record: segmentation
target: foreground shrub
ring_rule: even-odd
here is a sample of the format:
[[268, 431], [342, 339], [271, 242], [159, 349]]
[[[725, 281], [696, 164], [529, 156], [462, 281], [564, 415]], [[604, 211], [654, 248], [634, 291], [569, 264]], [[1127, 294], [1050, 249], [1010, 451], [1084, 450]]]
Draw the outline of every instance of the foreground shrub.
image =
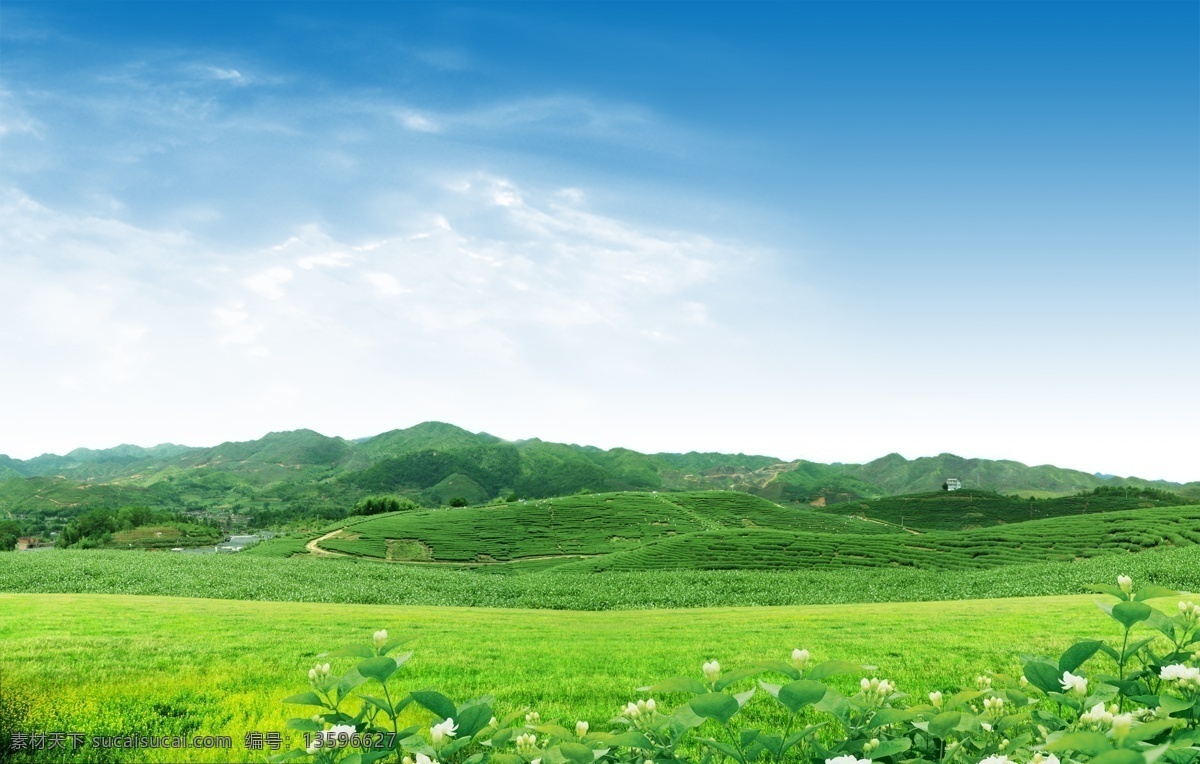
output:
[[[313, 716], [290, 719], [287, 727], [304, 735], [304, 747], [272, 757], [273, 763], [304, 759], [325, 763], [362, 764], [383, 760], [415, 764], [590, 764], [594, 762], [789, 762], [848, 764], [940, 762], [960, 764], [1156, 764], [1197, 764], [1200, 753], [1200, 605], [1180, 601], [1177, 614], [1167, 615], [1145, 601], [1176, 594], [1154, 584], [1136, 589], [1128, 576], [1120, 576], [1117, 584], [1092, 587], [1117, 599], [1101, 606], [1119, 626], [1119, 646], [1099, 640], [1078, 641], [1056, 659], [1028, 656], [1020, 678], [984, 673], [967, 686], [936, 691], [923, 698], [911, 698], [874, 668], [838, 660], [814, 661], [806, 649], [794, 648], [788, 660], [770, 660], [726, 672], [716, 659], [704, 662], [699, 677], [678, 677], [638, 689], [645, 697], [628, 702], [600, 731], [584, 720], [542, 720], [536, 710], [519, 709], [498, 720], [488, 696], [457, 704], [436, 690], [397, 691], [394, 678], [412, 653], [393, 655], [405, 642], [376, 631], [372, 643], [328, 653], [309, 673], [310, 689], [284, 701], [317, 709]], [[782, 725], [755, 729], [739, 721], [748, 703], [770, 703]], [[354, 658], [355, 665], [338, 675], [332, 663]]]

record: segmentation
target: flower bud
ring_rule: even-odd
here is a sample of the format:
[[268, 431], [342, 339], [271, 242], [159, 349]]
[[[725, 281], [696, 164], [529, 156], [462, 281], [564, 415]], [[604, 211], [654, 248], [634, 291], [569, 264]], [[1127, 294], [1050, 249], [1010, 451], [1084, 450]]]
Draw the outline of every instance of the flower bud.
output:
[[714, 682], [720, 677], [720, 666], [718, 661], [714, 660], [713, 661], [704, 663], [702, 667], [703, 674], [706, 680], [710, 682]]
[[386, 629], [375, 632], [373, 636], [374, 643], [377, 648], [382, 646], [387, 640], [387, 633]]
[[794, 649], [792, 655], [792, 660], [793, 664], [802, 669], [806, 667], [810, 659], [810, 652], [806, 649]]
[[652, 712], [654, 712], [656, 708], [656, 704], [654, 698], [650, 698], [646, 700], [645, 705], [646, 709]]
[[1132, 726], [1133, 718], [1132, 714], [1127, 713], [1112, 716], [1111, 727], [1114, 738], [1119, 740], [1125, 737], [1129, 732]]
[[580, 719], [575, 726], [575, 732], [576, 736], [582, 738], [588, 733], [589, 727], [589, 722]]
[[527, 724], [540, 724], [540, 716], [539, 712], [535, 711], [531, 711], [525, 715], [525, 719]]
[[1124, 575], [1118, 575], [1118, 584], [1121, 590], [1127, 594], [1131, 593], [1133, 589], [1133, 583], [1131, 577]]
[[943, 693], [940, 691], [936, 691], [929, 694], [929, 699], [932, 705], [936, 708], [941, 709], [943, 704]]

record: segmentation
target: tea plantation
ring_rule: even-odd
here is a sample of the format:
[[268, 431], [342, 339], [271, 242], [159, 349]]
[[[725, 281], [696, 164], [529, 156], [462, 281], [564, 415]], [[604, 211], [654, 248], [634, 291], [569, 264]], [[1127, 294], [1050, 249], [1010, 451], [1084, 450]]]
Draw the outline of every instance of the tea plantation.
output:
[[1033, 521], [994, 529], [876, 536], [843, 535], [762, 529], [722, 529], [657, 541], [629, 551], [562, 566], [561, 571], [608, 570], [699, 569], [708, 570], [867, 567], [901, 566], [937, 570], [965, 570], [1052, 561], [1069, 561], [1116, 553], [1200, 544], [1200, 506], [1137, 510]]
[[[320, 548], [342, 553], [396, 561], [480, 562], [487, 563], [545, 556], [600, 555], [635, 548], [651, 541], [699, 532], [735, 528], [760, 527], [825, 533], [900, 534], [898, 527], [806, 509], [784, 507], [752, 495], [728, 492], [702, 492], [671, 494], [627, 492], [575, 496], [532, 502], [397, 513], [347, 520], [341, 535], [319, 541]], [[271, 543], [255, 553], [275, 554], [279, 546]]]
[[1049, 499], [1015, 496], [974, 489], [943, 491], [888, 497], [829, 505], [822, 510], [837, 515], [859, 515], [922, 530], [966, 530], [1064, 516], [1093, 514], [1104, 512], [1184, 505], [1187, 500], [1175, 494], [1152, 489], [1097, 489], [1085, 494]]

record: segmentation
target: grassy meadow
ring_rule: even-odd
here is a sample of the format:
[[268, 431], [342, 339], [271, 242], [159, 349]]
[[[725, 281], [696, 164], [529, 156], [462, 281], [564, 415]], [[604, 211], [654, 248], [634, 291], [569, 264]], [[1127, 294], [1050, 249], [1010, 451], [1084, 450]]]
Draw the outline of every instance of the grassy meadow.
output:
[[[698, 676], [701, 662], [717, 657], [726, 668], [785, 657], [795, 647], [810, 649], [816, 659], [837, 658], [879, 666], [869, 673], [894, 680], [902, 691], [917, 694], [969, 684], [981, 671], [1016, 672], [1023, 652], [1056, 655], [1078, 638], [1115, 636], [1115, 624], [1095, 606], [1100, 595], [913, 603], [687, 609], [600, 613], [535, 610], [248, 601], [83, 594], [0, 594], [0, 640], [5, 646], [1, 705], [7, 722], [19, 728], [107, 734], [127, 733], [232, 735], [235, 743], [230, 751], [140, 751], [136, 760], [110, 751], [113, 761], [254, 761], [263, 755], [241, 746], [245, 731], [284, 731], [284, 720], [305, 711], [282, 705], [282, 698], [308, 689], [305, 673], [322, 652], [369, 640], [372, 630], [386, 627], [391, 635], [411, 635], [415, 657], [402, 669], [405, 689], [435, 688], [458, 701], [491, 694], [499, 711], [536, 708], [544, 718], [572, 723], [581, 718], [602, 730], [621, 704], [638, 697], [634, 688], [679, 674]], [[658, 699], [668, 707], [680, 700], [669, 696]], [[754, 713], [771, 714], [765, 701]], [[96, 751], [89, 761], [110, 761]]]

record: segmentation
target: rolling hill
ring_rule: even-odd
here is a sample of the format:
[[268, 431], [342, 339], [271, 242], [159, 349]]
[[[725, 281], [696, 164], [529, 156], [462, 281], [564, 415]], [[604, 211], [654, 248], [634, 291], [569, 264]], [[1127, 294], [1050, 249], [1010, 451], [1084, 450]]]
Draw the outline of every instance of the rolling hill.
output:
[[1069, 494], [1117, 485], [1165, 489], [1191, 500], [1200, 499], [1200, 483], [1179, 484], [1098, 476], [1051, 466], [1030, 467], [1016, 462], [966, 459], [947, 454], [912, 460], [893, 454], [860, 466], [783, 460], [763, 455], [705, 453], [645, 454], [622, 448], [607, 449], [538, 440], [507, 441], [437, 421], [354, 441], [305, 430], [271, 433], [255, 441], [227, 442], [207, 449], [167, 444], [147, 448], [125, 445], [103, 450], [77, 449], [63, 456], [45, 455], [24, 461], [0, 455], [0, 519], [15, 519], [27, 533], [47, 536], [72, 517], [93, 508], [135, 505], [205, 516], [232, 528], [280, 526], [305, 518], [317, 522], [345, 517], [358, 500], [370, 494], [396, 494], [432, 508], [460, 500], [479, 504], [499, 498], [535, 500], [584, 492], [733, 490], [787, 505], [857, 502], [868, 505], [860, 514], [873, 515], [872, 502], [891, 495], [935, 490], [946, 477], [958, 477], [968, 486], [1001, 493]]

